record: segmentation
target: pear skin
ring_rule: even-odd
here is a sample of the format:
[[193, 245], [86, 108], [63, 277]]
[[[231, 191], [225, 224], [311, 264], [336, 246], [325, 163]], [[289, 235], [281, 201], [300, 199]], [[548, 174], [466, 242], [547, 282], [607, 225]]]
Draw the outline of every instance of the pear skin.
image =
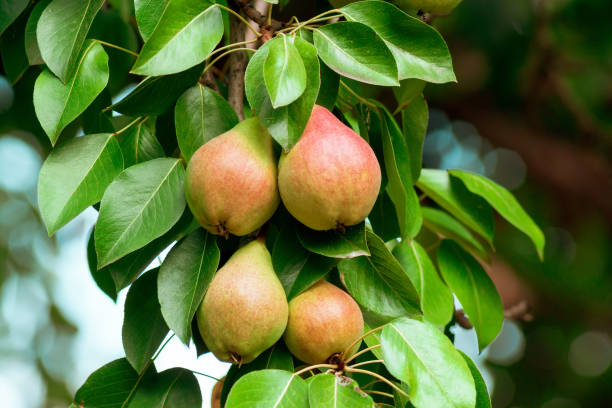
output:
[[379, 192], [381, 181], [381, 170], [375, 154], [367, 142], [351, 129], [338, 120], [330, 111], [323, 107], [315, 105], [304, 132], [294, 147], [280, 158], [278, 182], [281, 198], [288, 211], [300, 222], [314, 230], [328, 230], [357, 224], [364, 220], [371, 211]]
[[[363, 316], [359, 307], [350, 295], [327, 281], [322, 280], [294, 298], [289, 303], [289, 319], [284, 336], [285, 343], [292, 354], [306, 363], [313, 364], [323, 363], [336, 353], [341, 353], [363, 334], [364, 326]], [[346, 358], [354, 354], [359, 348], [361, 342], [357, 342], [347, 353], [344, 357]]]
[[214, 234], [226, 236], [230, 233], [239, 236], [247, 235], [261, 227], [274, 213], [280, 201], [277, 185], [277, 168], [274, 156], [272, 138], [257, 118], [254, 117], [241, 122], [232, 129], [212, 139], [199, 148], [188, 163], [185, 182], [185, 189], [187, 202], [195, 218], [205, 229]]
[[207, 347], [219, 360], [242, 364], [250, 362], [280, 339], [286, 327], [288, 316], [288, 304], [284, 290], [273, 268], [270, 254], [262, 241], [256, 240], [249, 243], [234, 253], [222, 268], [217, 271], [196, 314], [199, 331]]

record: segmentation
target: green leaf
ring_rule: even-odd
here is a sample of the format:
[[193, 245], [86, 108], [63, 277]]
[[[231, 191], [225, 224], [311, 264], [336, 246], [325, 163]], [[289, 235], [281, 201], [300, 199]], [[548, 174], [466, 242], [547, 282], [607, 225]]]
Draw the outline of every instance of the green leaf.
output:
[[8, 26], [10, 26], [25, 9], [29, 3], [29, 0], [0, 0], [0, 36]]
[[413, 100], [410, 104], [403, 109], [402, 114], [402, 128], [407, 145], [410, 157], [410, 163], [412, 179], [412, 184], [416, 183], [420, 175], [422, 167], [423, 146], [428, 125], [429, 115], [427, 103], [421, 94]]
[[150, 37], [144, 44], [131, 72], [136, 74], [157, 76], [171, 74], [183, 71], [200, 63], [210, 54], [221, 39], [224, 31], [222, 16], [218, 7], [212, 5], [209, 0], [170, 0], [166, 5], [158, 22]]
[[253, 56], [248, 65], [245, 75], [245, 93], [250, 105], [275, 140], [287, 151], [296, 144], [303, 132], [309, 119], [318, 94], [320, 85], [319, 62], [315, 48], [308, 42], [300, 38], [296, 38], [294, 44], [300, 54], [306, 70], [307, 78], [306, 90], [300, 97], [289, 105], [274, 109], [266, 88], [264, 79], [263, 68], [268, 55], [270, 41], [265, 43]]
[[18, 18], [0, 38], [0, 55], [2, 59], [2, 64], [6, 77], [11, 84], [15, 84], [22, 76], [29, 66], [28, 60], [24, 46], [24, 35], [27, 15], [24, 14]]
[[157, 295], [157, 289], [158, 267], [144, 274], [132, 284], [127, 295], [124, 308], [124, 317], [122, 329], [122, 341], [126, 357], [135, 370], [140, 373], [147, 368], [151, 359], [167, 334], [169, 330], [162, 316]]
[[492, 406], [490, 398], [486, 384], [478, 368], [475, 364], [470, 357], [460, 350], [458, 350], [459, 352], [466, 362], [469, 368], [475, 383], [476, 395], [476, 403], [475, 408], [491, 408]]
[[24, 38], [26, 54], [30, 65], [34, 65], [43, 64], [44, 62], [41, 55], [37, 40], [36, 33], [38, 22], [43, 11], [52, 0], [43, 0], [36, 3], [29, 16], [26, 25]]
[[75, 119], [94, 101], [96, 97], [105, 87], [109, 79], [108, 57], [101, 45], [91, 40], [83, 51], [74, 75], [65, 84], [48, 70], [44, 70], [38, 77], [34, 86], [34, 104], [36, 115], [52, 144], [55, 144], [62, 130]]
[[90, 408], [123, 408], [128, 406], [128, 402], [142, 379], [154, 375], [155, 370], [152, 364], [144, 374], [143, 373], [140, 377], [125, 358], [121, 358], [108, 363], [91, 374], [76, 393], [74, 400], [70, 407], [73, 408], [85, 407]]
[[233, 128], [238, 122], [238, 117], [229, 103], [218, 94], [209, 88], [199, 84], [186, 90], [177, 101], [175, 108], [175, 117], [176, 135], [181, 152], [187, 163], [199, 147], [213, 138]]
[[240, 408], [244, 407], [261, 408], [308, 408], [308, 386], [302, 378], [286, 371], [273, 369], [252, 372], [242, 377], [235, 383], [230, 392], [227, 399], [226, 408]]
[[448, 214], [440, 210], [423, 206], [422, 211], [424, 225], [429, 229], [435, 233], [454, 240], [458, 242], [464, 249], [475, 254], [483, 259], [488, 260], [488, 255], [487, 250], [483, 246], [464, 225]]
[[88, 266], [91, 274], [98, 287], [115, 302], [117, 301], [117, 291], [114, 282], [107, 268], [105, 268], [98, 270], [97, 265], [97, 257], [95, 251], [94, 231], [92, 228], [87, 245], [87, 256]]
[[439, 327], [443, 327], [451, 320], [454, 310], [452, 293], [440, 277], [436, 269], [424, 248], [414, 240], [400, 242], [393, 250], [393, 254], [398, 260], [410, 278], [417, 290], [420, 300], [420, 306], [426, 320], [434, 324]]
[[160, 158], [135, 165], [120, 173], [107, 189], [102, 199], [95, 235], [96, 250], [98, 257], [98, 268], [102, 268], [129, 253], [138, 249], [167, 232], [178, 221], [185, 207], [184, 186], [185, 169], [178, 159]]
[[165, 157], [165, 153], [163, 148], [155, 136], [155, 117], [150, 117], [138, 122], [122, 133], [118, 135], [119, 142], [125, 162], [126, 168], [136, 164], [157, 158]]
[[320, 64], [320, 73], [321, 83], [319, 93], [317, 97], [316, 104], [324, 107], [331, 111], [333, 110], [338, 96], [340, 76], [334, 71], [324, 64]]
[[169, 108], [174, 105], [178, 97], [188, 88], [197, 82], [203, 68], [201, 64], [186, 71], [172, 75], [152, 77], [147, 77], [138, 84], [136, 88], [121, 100], [112, 106], [113, 110], [122, 114], [135, 117], [149, 115], [158, 115], [163, 113]]
[[236, 365], [231, 366], [224, 380], [221, 395], [221, 405], [225, 406], [227, 398], [232, 387], [238, 379], [247, 374], [254, 371], [268, 369], [278, 369], [293, 372], [294, 368], [292, 356], [286, 347], [283, 340], [279, 340], [276, 344], [259, 355], [255, 360], [248, 364], [244, 364], [240, 366]]
[[108, 0], [108, 2], [117, 12], [124, 22], [130, 23], [130, 20], [133, 15], [133, 0]]
[[340, 10], [349, 21], [357, 21], [366, 25], [372, 29], [382, 38], [393, 54], [397, 63], [400, 79], [416, 78], [435, 83], [442, 83], [456, 81], [449, 50], [441, 35], [431, 26], [416, 18], [409, 16], [390, 3], [375, 1], [365, 1], [349, 4]]
[[368, 216], [368, 219], [372, 226], [375, 233], [384, 241], [388, 241], [397, 238], [401, 235], [398, 222], [393, 203], [386, 192], [382, 192], [378, 197], [372, 210]]
[[157, 296], [161, 305], [161, 311], [165, 320], [182, 342], [188, 345], [192, 334], [191, 323], [217, 268], [219, 264], [220, 255], [215, 236], [209, 234], [200, 228], [193, 232], [174, 246], [161, 266], [158, 281], [158, 292]]
[[375, 405], [372, 397], [360, 390], [356, 381], [346, 376], [338, 376], [331, 374], [320, 374], [315, 376], [309, 381], [308, 392], [308, 397], [311, 408], [333, 408], [340, 407], [363, 408], [371, 408]]
[[314, 253], [328, 257], [339, 258], [352, 258], [370, 254], [366, 240], [365, 222], [346, 228], [345, 233], [336, 230], [322, 231], [318, 231], [312, 230], [300, 224], [298, 228], [298, 237], [300, 242], [304, 248]]
[[440, 270], [445, 281], [457, 297], [475, 329], [477, 334], [480, 349], [482, 349], [494, 340], [501, 328], [504, 319], [502, 302], [495, 286], [484, 269], [470, 254], [466, 252], [456, 243], [450, 240], [443, 240], [439, 247], [437, 257]]
[[271, 40], [263, 69], [264, 81], [274, 109], [290, 104], [302, 95], [306, 88], [307, 80], [306, 71], [299, 52], [293, 43], [295, 37], [286, 35], [280, 35]]
[[127, 408], [189, 408], [202, 407], [202, 394], [197, 380], [195, 376], [190, 370], [183, 368], [175, 367], [153, 376], [148, 377], [140, 384]]
[[169, 0], [159, 0], [155, 1], [147, 0], [134, 0], [135, 14], [138, 28], [144, 41], [147, 41], [150, 37], [158, 23], [164, 11], [168, 6]]
[[415, 178], [414, 171], [411, 161], [411, 156], [407, 141], [390, 113], [381, 105], [377, 103], [382, 111], [381, 115], [384, 122], [382, 142], [385, 168], [388, 179], [387, 192], [395, 207], [402, 238], [414, 238], [418, 233], [422, 224], [422, 216], [419, 201], [413, 186]]
[[284, 288], [289, 300], [308, 288], [326, 275], [336, 263], [336, 259], [323, 256], [305, 250], [299, 242], [297, 237], [295, 224], [291, 222], [287, 222], [282, 227], [275, 241], [272, 252], [272, 260], [274, 268]]
[[117, 292], [126, 287], [134, 281], [152, 262], [162, 251], [175, 241], [181, 239], [185, 236], [199, 227], [199, 224], [194, 219], [189, 209], [187, 207], [178, 222], [166, 233], [143, 247], [100, 269], [100, 274], [103, 271], [111, 276]]
[[100, 201], [106, 188], [123, 169], [123, 158], [116, 138], [110, 133], [89, 135], [71, 139], [55, 148], [45, 161], [40, 171], [38, 185], [38, 202], [42, 218], [49, 234], [52, 234], [88, 207]]
[[68, 83], [78, 68], [81, 53], [86, 37], [94, 18], [105, 0], [53, 0], [43, 11], [37, 25], [36, 34], [41, 55], [48, 68], [64, 83]]
[[80, 116], [80, 120], [84, 134], [107, 133], [112, 133], [116, 131], [112, 121], [113, 121], [112, 112], [103, 110], [104, 108], [111, 104], [111, 94], [108, 87], [103, 90], [85, 110]]
[[410, 400], [416, 408], [436, 407], [474, 408], [476, 398], [474, 382], [468, 366], [448, 338], [433, 325], [406, 318], [402, 318], [389, 323], [382, 331], [381, 342], [385, 365], [392, 375], [410, 385]]
[[545, 239], [544, 235], [538, 226], [524, 210], [513, 195], [508, 190], [489, 179], [480, 175], [461, 170], [450, 170], [448, 174], [461, 180], [465, 185], [469, 191], [482, 197], [503, 217], [509, 222], [529, 237], [535, 245], [540, 259], [543, 259], [543, 255], [545, 243]]
[[398, 104], [397, 111], [402, 110], [413, 102], [417, 97], [421, 95], [425, 87], [426, 82], [421, 80], [415, 79], [406, 79], [400, 81], [400, 87], [396, 87], [392, 88], [393, 92]]
[[385, 43], [376, 34], [372, 29], [363, 24], [355, 22], [340, 22], [323, 26], [314, 30], [314, 44], [317, 49], [319, 56], [325, 64], [341, 75], [362, 82], [384, 86], [399, 86], [397, 67], [393, 55]]
[[382, 240], [373, 233], [367, 232], [367, 241], [371, 256], [363, 256], [355, 258], [342, 260], [338, 265], [338, 269], [349, 292], [362, 307], [374, 314], [381, 320], [388, 321], [394, 318], [416, 314], [420, 312], [418, 294], [410, 278], [398, 262], [389, 251]]
[[429, 169], [423, 169], [416, 185], [420, 189], [439, 205], [448, 211], [458, 219], [480, 235], [492, 246], [494, 231], [494, 221], [492, 209], [488, 203], [477, 195], [471, 193], [461, 182], [450, 177], [445, 170]]

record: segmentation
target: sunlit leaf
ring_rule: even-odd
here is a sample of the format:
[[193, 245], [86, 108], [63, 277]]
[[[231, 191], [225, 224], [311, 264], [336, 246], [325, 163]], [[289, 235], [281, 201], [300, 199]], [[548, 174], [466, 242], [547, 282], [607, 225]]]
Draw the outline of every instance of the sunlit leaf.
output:
[[294, 37], [285, 35], [280, 35], [270, 41], [267, 56], [263, 68], [264, 80], [272, 105], [275, 109], [279, 107], [287, 105], [291, 103], [301, 96], [306, 88], [307, 80], [306, 70], [303, 63], [299, 52], [294, 44]]
[[384, 327], [381, 337], [382, 349], [385, 365], [392, 375], [410, 385], [410, 402], [417, 408], [440, 407], [467, 408], [474, 408], [476, 399], [475, 385], [470, 371], [465, 361], [447, 337], [433, 325], [406, 318], [402, 318], [394, 321]]
[[302, 378], [286, 371], [274, 369], [268, 369], [252, 372], [242, 377], [235, 383], [230, 392], [227, 399], [226, 408], [244, 408], [248, 407], [275, 408], [308, 408], [308, 387]]
[[180, 217], [185, 207], [184, 184], [185, 169], [179, 160], [167, 158], [159, 158], [130, 167], [119, 174], [107, 189], [102, 199], [98, 221], [95, 231], [95, 241], [98, 258], [98, 268], [102, 268], [125, 255], [142, 247], [169, 230]]
[[77, 69], [82, 49], [85, 43], [86, 37], [94, 18], [105, 0], [53, 0], [44, 10], [38, 22], [36, 31], [38, 44], [42, 58], [50, 70], [61, 79], [62, 83], [68, 83]]
[[327, 257], [342, 258], [351, 258], [369, 254], [369, 252], [366, 240], [365, 223], [361, 223], [351, 227], [346, 227], [345, 231], [332, 230], [326, 231], [316, 231], [308, 228], [300, 224], [298, 227], [298, 237], [303, 247], [310, 251]]
[[48, 232], [52, 234], [88, 207], [100, 201], [106, 188], [123, 169], [123, 157], [115, 136], [107, 133], [84, 136], [68, 140], [52, 151], [45, 161], [39, 174], [38, 191], [38, 201], [41, 214]]

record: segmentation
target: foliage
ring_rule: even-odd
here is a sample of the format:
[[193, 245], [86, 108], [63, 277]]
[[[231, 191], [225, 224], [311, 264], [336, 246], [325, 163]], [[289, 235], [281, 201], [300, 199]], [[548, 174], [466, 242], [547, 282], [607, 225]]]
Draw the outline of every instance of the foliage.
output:
[[[342, 230], [316, 232], [290, 220], [282, 207], [269, 222], [268, 229], [279, 234], [270, 244], [274, 267], [290, 299], [324, 276], [342, 283], [363, 309], [367, 325], [380, 332], [379, 343], [360, 355], [377, 356], [373, 360], [320, 365], [288, 371], [298, 363], [233, 368], [231, 388], [226, 391], [227, 407], [372, 406], [377, 403], [420, 406], [478, 407], [490, 404], [476, 367], [453, 346], [442, 330], [452, 323], [452, 292], [456, 295], [476, 328], [481, 348], [490, 343], [500, 330], [503, 313], [497, 292], [476, 258], [484, 262], [494, 239], [493, 210], [530, 237], [542, 257], [544, 236], [508, 190], [485, 178], [467, 172], [421, 169], [421, 157], [428, 112], [422, 93], [425, 82], [443, 83], [455, 80], [449, 51], [440, 34], [432, 26], [386, 2], [369, 0], [326, 11], [303, 22], [286, 22], [273, 38], [254, 49], [244, 76], [249, 115], [257, 115], [283, 151], [288, 151], [298, 142], [315, 103], [326, 104], [372, 145], [383, 170], [383, 182], [373, 216], [361, 224]], [[185, 164], [199, 146], [234, 126], [238, 119], [226, 100], [224, 85], [219, 93], [206, 86], [206, 77], [225, 54], [243, 50], [241, 42], [219, 47], [223, 37], [229, 43], [223, 13], [239, 11], [207, 0], [134, 1], [134, 17], [143, 43], [138, 51], [129, 40], [114, 45], [92, 35], [102, 0], [54, 0], [29, 6], [27, 2], [1, 2], [0, 29], [11, 35], [22, 19], [30, 15], [19, 34], [30, 48], [3, 57], [3, 64], [21, 76], [25, 70], [40, 72], [31, 89], [35, 113], [53, 148], [41, 170], [38, 201], [47, 231], [52, 234], [92, 204], [100, 213], [89, 250], [90, 266], [100, 288], [115, 300], [117, 292], [131, 284], [126, 301], [123, 342], [127, 358], [109, 363], [92, 374], [75, 396], [73, 406], [146, 407], [154, 406], [187, 407], [201, 405], [200, 393], [193, 372], [177, 368], [158, 373], [151, 362], [170, 328], [184, 343], [201, 341], [191, 329], [194, 315], [216, 269], [238, 248], [239, 240], [223, 241], [195, 225], [184, 201]], [[352, 87], [353, 81], [394, 88], [398, 106], [392, 107], [360, 95]], [[110, 90], [122, 87], [131, 78], [116, 51], [124, 51], [133, 64], [130, 73], [145, 76], [121, 101], [110, 104]], [[180, 240], [159, 269], [141, 274], [153, 258], [176, 240]], [[133, 30], [129, 2], [110, 2], [122, 5], [121, 30]], [[435, 232], [439, 242], [430, 248], [418, 239], [423, 227]], [[383, 382], [380, 387], [359, 386], [357, 375], [370, 375]], [[423, 205], [418, 192], [428, 196], [437, 207]], [[87, 134], [75, 138], [75, 128], [80, 124]], [[330, 368], [336, 375], [317, 372]], [[356, 367], [371, 363], [369, 370]], [[123, 114], [112, 118], [110, 110]]]

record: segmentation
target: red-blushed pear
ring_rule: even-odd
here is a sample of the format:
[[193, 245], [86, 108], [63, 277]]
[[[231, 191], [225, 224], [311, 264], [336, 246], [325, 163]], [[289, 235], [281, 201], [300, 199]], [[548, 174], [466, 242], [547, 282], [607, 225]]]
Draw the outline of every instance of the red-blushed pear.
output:
[[279, 340], [286, 327], [288, 316], [288, 306], [284, 289], [273, 269], [271, 257], [262, 239], [257, 239], [236, 251], [223, 267], [218, 270], [213, 279], [196, 314], [199, 331], [207, 347], [218, 359], [239, 364], [251, 362], [260, 354]]
[[253, 117], [239, 123], [232, 129], [208, 141], [195, 152], [188, 164], [185, 185], [187, 203], [198, 222], [211, 233], [226, 236], [230, 233], [239, 236], [247, 235], [260, 227], [272, 216], [280, 202], [277, 185], [277, 168], [273, 150], [273, 140], [258, 118]]
[[355, 341], [362, 336], [364, 328], [363, 316], [359, 307], [350, 295], [327, 281], [321, 280], [289, 302], [289, 318], [284, 337], [285, 342], [291, 353], [299, 359], [310, 364], [324, 363], [331, 357], [338, 353], [343, 353], [354, 341], [355, 345], [343, 356], [346, 358], [354, 354], [359, 348], [361, 341]]
[[342, 229], [343, 227], [358, 224], [368, 216], [376, 200], [381, 185], [381, 170], [375, 154], [367, 142], [339, 120], [326, 108], [315, 105], [304, 132], [298, 142], [287, 154], [283, 154], [279, 162], [279, 177], [278, 181], [281, 198], [287, 209], [297, 220], [314, 230]]

